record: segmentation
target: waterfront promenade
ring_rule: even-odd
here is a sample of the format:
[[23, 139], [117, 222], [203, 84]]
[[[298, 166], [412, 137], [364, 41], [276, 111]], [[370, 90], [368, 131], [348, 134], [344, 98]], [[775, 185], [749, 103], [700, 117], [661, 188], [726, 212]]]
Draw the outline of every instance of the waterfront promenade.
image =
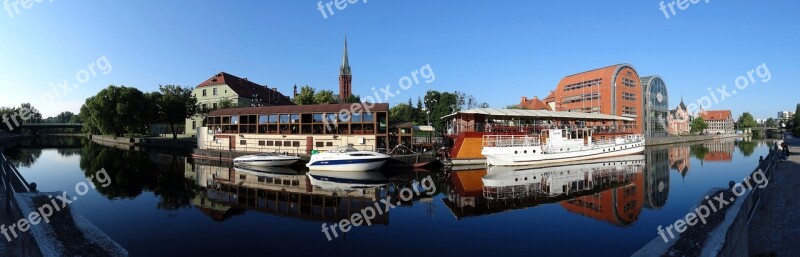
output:
[[749, 246], [750, 256], [800, 256], [800, 216], [800, 204], [798, 200], [800, 196], [800, 138], [790, 138], [786, 140], [791, 152], [787, 162], [780, 162], [773, 173], [760, 204], [757, 209], [749, 230]]

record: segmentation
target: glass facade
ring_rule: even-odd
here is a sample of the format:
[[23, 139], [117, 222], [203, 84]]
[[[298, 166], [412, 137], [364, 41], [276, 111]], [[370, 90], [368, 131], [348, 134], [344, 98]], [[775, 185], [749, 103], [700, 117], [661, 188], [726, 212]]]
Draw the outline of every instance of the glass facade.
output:
[[658, 76], [650, 76], [641, 78], [643, 84], [644, 106], [645, 121], [644, 128], [644, 133], [646, 138], [655, 138], [668, 136], [668, 132], [669, 128], [667, 118], [668, 113], [669, 115], [668, 96], [666, 85], [663, 80]]

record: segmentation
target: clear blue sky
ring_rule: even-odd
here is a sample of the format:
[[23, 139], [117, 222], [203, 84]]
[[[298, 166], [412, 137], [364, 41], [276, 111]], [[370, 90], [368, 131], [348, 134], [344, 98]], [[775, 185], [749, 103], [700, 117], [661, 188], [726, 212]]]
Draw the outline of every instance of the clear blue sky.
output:
[[750, 111], [758, 118], [774, 117], [778, 110], [792, 110], [799, 101], [797, 79], [791, 78], [800, 68], [798, 26], [800, 22], [800, 1], [714, 0], [702, 1], [666, 20], [657, 0], [601, 1], [397, 1], [373, 0], [353, 4], [325, 19], [317, 8], [317, 1], [133, 1], [45, 0], [19, 12], [0, 10], [0, 34], [2, 38], [0, 69], [3, 75], [0, 105], [10, 106], [25, 102], [36, 102], [56, 84], [66, 80], [75, 85], [75, 74], [104, 55], [114, 68], [107, 76], [100, 73], [66, 96], [37, 105], [46, 118], [64, 110], [77, 112], [84, 99], [110, 84], [133, 86], [145, 91], [156, 90], [159, 83], [195, 86], [217, 72], [224, 71], [273, 87], [289, 96], [293, 83], [337, 91], [338, 68], [341, 62], [343, 34], [347, 31], [354, 92], [362, 96], [373, 94], [370, 88], [392, 84], [392, 90], [398, 89], [397, 80], [426, 64], [430, 64], [437, 78], [432, 84], [421, 83], [389, 100], [392, 105], [417, 97], [429, 89], [444, 91], [462, 90], [495, 107], [518, 103], [521, 95], [545, 97], [565, 75], [619, 63], [631, 63], [643, 75], [659, 74], [666, 80], [672, 108], [683, 96], [688, 103], [708, 94], [708, 87], [716, 88], [727, 83], [729, 92], [737, 77], [765, 62], [772, 76], [770, 82], [753, 85], [710, 109], [732, 109], [737, 117], [742, 111]]

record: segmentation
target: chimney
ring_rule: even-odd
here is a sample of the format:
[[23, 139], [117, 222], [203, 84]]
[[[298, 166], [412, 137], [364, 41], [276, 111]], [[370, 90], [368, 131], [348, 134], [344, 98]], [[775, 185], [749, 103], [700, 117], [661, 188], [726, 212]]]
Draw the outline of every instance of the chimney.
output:
[[522, 96], [521, 99], [522, 104], [523, 103], [527, 102], [527, 96]]

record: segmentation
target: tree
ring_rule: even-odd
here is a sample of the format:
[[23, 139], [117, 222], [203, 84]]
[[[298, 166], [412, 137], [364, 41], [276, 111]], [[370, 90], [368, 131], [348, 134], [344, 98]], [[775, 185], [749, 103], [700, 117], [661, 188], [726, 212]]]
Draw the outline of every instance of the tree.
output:
[[29, 103], [25, 103], [21, 104], [20, 109], [24, 110], [28, 110], [24, 112], [30, 113], [28, 119], [20, 121], [22, 123], [41, 123], [42, 121], [42, 116], [36, 108], [34, 107]]
[[796, 135], [800, 135], [800, 103], [798, 103], [796, 107], [796, 110], [794, 116], [792, 120], [793, 120], [794, 127], [793, 132]]
[[777, 123], [776, 123], [775, 119], [771, 118], [768, 118], [765, 122], [765, 126], [769, 128], [777, 127]]
[[314, 99], [315, 89], [307, 85], [306, 85], [302, 87], [300, 91], [294, 100], [296, 105], [307, 105], [314, 104]]
[[348, 103], [361, 103], [361, 100], [359, 95], [352, 95], [348, 97], [345, 102]]
[[706, 128], [707, 130], [708, 125], [704, 120], [702, 117], [698, 117], [693, 120], [692, 121], [690, 125], [691, 127], [691, 131], [692, 133], [699, 132], [703, 132]]
[[751, 128], [757, 127], [758, 125], [754, 118], [753, 117], [749, 112], [744, 112], [738, 119], [737, 123], [740, 130], [745, 130]]
[[159, 89], [161, 96], [158, 102], [158, 109], [164, 121], [169, 124], [173, 135], [173, 139], [177, 139], [177, 134], [176, 125], [185, 122], [186, 119], [193, 116], [197, 113], [197, 100], [193, 95], [193, 89], [190, 87], [183, 87], [175, 85], [167, 85], [165, 86], [159, 86]]
[[111, 135], [121, 136], [125, 133], [143, 133], [146, 129], [146, 116], [142, 112], [145, 106], [146, 101], [143, 93], [137, 89], [123, 86], [116, 86], [112, 85], [100, 91], [97, 95], [87, 99], [81, 112], [86, 113], [89, 120], [88, 127], [86, 122], [83, 130]]
[[152, 124], [158, 122], [164, 121], [163, 117], [160, 112], [159, 106], [162, 96], [160, 92], [149, 92], [144, 94], [145, 102], [142, 111], [142, 118], [146, 121], [147, 129], [152, 134]]
[[421, 97], [418, 97], [418, 100], [416, 105], [415, 112], [417, 114], [415, 118], [415, 123], [420, 124], [427, 124], [427, 114], [425, 109], [422, 103]]
[[72, 120], [74, 116], [77, 116], [73, 113], [68, 111], [64, 111], [55, 116], [51, 121], [57, 123], [68, 123]]
[[403, 103], [402, 103], [392, 107], [389, 111], [389, 117], [390, 121], [412, 121], [412, 117], [414, 116], [414, 111], [413, 107], [407, 104]]
[[458, 103], [458, 95], [454, 93], [444, 92], [440, 92], [433, 90], [429, 90], [426, 94], [424, 100], [426, 113], [428, 114], [428, 121], [438, 131], [444, 131], [445, 127], [445, 121], [440, 118], [444, 116], [461, 110], [461, 106]]
[[320, 90], [314, 94], [313, 99], [315, 104], [331, 104], [338, 103], [338, 100], [334, 99], [333, 94], [333, 92], [329, 90]]
[[222, 109], [233, 108], [235, 107], [233, 101], [229, 98], [222, 98], [218, 103], [217, 109]]

